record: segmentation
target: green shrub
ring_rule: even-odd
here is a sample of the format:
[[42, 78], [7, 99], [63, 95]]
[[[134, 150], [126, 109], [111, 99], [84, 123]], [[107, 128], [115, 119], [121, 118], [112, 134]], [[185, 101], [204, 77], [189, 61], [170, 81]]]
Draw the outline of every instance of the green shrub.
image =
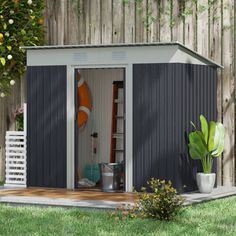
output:
[[25, 108], [21, 107], [17, 109], [16, 109], [14, 113], [13, 114], [14, 118], [16, 122], [16, 127], [17, 131], [23, 131], [24, 129], [24, 109]]
[[183, 204], [183, 198], [179, 195], [178, 195], [176, 190], [172, 185], [170, 181], [161, 180], [152, 178], [148, 183], [148, 187], [150, 188], [153, 193], [147, 193], [146, 188], [143, 188], [141, 193], [138, 193], [138, 198], [137, 205], [135, 210], [137, 211], [138, 210], [142, 217], [156, 218], [162, 220], [169, 220], [171, 219], [179, 213]]
[[26, 58], [26, 54], [24, 49], [20, 48], [22, 46], [30, 46], [41, 45], [45, 43], [44, 36], [44, 18], [43, 14], [44, 8], [44, 0], [1, 0], [0, 3], [0, 98], [6, 96], [10, 91], [11, 86], [15, 85], [15, 80], [20, 79], [25, 72]]
[[111, 214], [117, 220], [124, 220], [128, 218], [153, 218], [161, 220], [170, 220], [174, 218], [181, 211], [184, 201], [182, 197], [178, 195], [176, 189], [172, 185], [170, 181], [166, 181], [152, 178], [151, 180], [147, 182], [148, 186], [152, 192], [151, 194], [147, 192], [146, 188], [142, 188], [142, 192], [137, 192], [137, 197], [134, 205], [128, 204], [130, 205], [123, 205], [116, 210], [116, 211]]

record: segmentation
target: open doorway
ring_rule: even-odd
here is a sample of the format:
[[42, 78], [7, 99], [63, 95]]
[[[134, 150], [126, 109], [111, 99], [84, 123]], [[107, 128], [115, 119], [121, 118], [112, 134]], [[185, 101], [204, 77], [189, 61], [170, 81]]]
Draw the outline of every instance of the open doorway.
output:
[[[75, 104], [76, 108], [75, 161], [75, 187], [82, 190], [109, 191], [123, 191], [125, 188], [125, 127], [125, 89], [124, 85], [125, 77], [125, 68], [84, 68], [75, 70]], [[86, 85], [87, 94], [79, 94], [82, 82]], [[119, 175], [116, 174], [116, 180], [112, 179], [114, 175], [111, 170], [115, 168], [119, 168]], [[80, 112], [86, 113], [86, 120], [81, 126], [81, 120], [84, 115]], [[88, 95], [87, 102], [82, 101]], [[80, 76], [79, 82], [77, 77]]]

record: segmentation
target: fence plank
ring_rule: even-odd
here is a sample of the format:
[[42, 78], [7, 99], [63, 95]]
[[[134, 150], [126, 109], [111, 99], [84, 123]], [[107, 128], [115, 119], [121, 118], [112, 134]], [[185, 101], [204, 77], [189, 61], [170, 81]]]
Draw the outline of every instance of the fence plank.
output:
[[146, 18], [146, 14], [147, 0], [142, 0], [144, 1], [136, 1], [135, 8], [135, 42], [147, 42], [147, 35]]
[[112, 42], [115, 43], [123, 43], [124, 41], [124, 14], [123, 1], [113, 1], [113, 16], [112, 35]]
[[170, 7], [170, 1], [172, 0], [165, 1], [167, 0], [161, 0], [161, 4], [160, 5], [161, 9], [160, 20], [161, 25], [160, 28], [160, 41], [167, 42], [171, 41], [171, 34], [170, 19], [171, 19], [170, 12], [171, 14]]
[[86, 26], [86, 21], [85, 19], [86, 15], [85, 2], [81, 0], [79, 0], [78, 3], [77, 7], [78, 7], [77, 11], [78, 17], [77, 15], [78, 19], [78, 38], [79, 44], [85, 44], [86, 42], [86, 33], [85, 35], [87, 24]]
[[0, 99], [0, 180], [2, 181], [4, 180], [5, 166], [5, 135], [4, 135], [7, 129], [6, 126], [6, 102], [7, 98], [4, 98]]
[[148, 10], [149, 14], [148, 21], [148, 27], [147, 31], [148, 35], [148, 42], [155, 42], [159, 41], [159, 19], [158, 21], [159, 15], [159, 1], [153, 0], [149, 0], [147, 4], [148, 4]]
[[197, 49], [200, 54], [206, 57], [208, 57], [209, 49], [209, 27], [208, 27], [210, 22], [208, 22], [208, 0], [198, 0], [197, 3], [197, 20], [196, 24], [197, 28], [196, 39], [197, 45]]
[[57, 5], [56, 12], [57, 10], [56, 20], [57, 18], [57, 44], [62, 45], [64, 44], [64, 37], [65, 27], [64, 23], [65, 11], [64, 6], [65, 8], [65, 0], [61, 0]]
[[67, 1], [67, 12], [65, 17], [67, 17], [67, 25], [65, 26], [65, 30], [67, 30], [66, 41], [65, 39], [66, 44], [79, 44], [80, 42], [80, 38], [84, 38], [80, 35], [80, 27], [81, 25], [79, 19], [80, 21], [80, 8], [79, 10], [80, 5], [79, 5], [78, 1]]
[[88, 1], [84, 1], [84, 9], [83, 7], [85, 14], [85, 21], [86, 29], [84, 33], [85, 33], [85, 44], [91, 44], [91, 16], [90, 18], [91, 14], [90, 8], [91, 9], [92, 0], [86, 0]]
[[93, 3], [90, 5], [91, 9], [91, 16], [90, 14], [91, 20], [91, 44], [101, 44], [101, 18], [100, 7], [101, 5], [100, 0], [94, 0], [90, 3]]
[[136, 35], [135, 28], [135, 3], [134, 1], [130, 1], [124, 5], [124, 13], [125, 11], [124, 18], [124, 42], [127, 43], [134, 43], [135, 41], [135, 33]]
[[173, 36], [172, 41], [177, 41], [183, 43], [184, 41], [184, 18], [182, 14], [183, 14], [184, 6], [184, 1], [173, 1], [173, 14], [172, 18]]
[[[221, 0], [217, 0], [213, 2], [213, 4], [210, 9], [210, 35], [209, 52], [209, 57], [220, 64], [222, 63], [221, 60], [221, 30]], [[222, 70], [218, 70], [217, 93], [217, 113], [218, 121], [222, 121], [222, 85], [221, 87], [222, 81]], [[218, 158], [217, 161], [217, 184], [218, 186], [222, 185], [222, 158]]]
[[105, 44], [113, 43], [112, 42], [112, 1], [110, 0], [102, 0], [101, 3], [102, 4], [101, 9], [101, 21], [102, 21], [101, 25], [102, 37], [101, 42]]
[[196, 29], [196, 6], [195, 2], [191, 1], [192, 0], [187, 0], [185, 4], [185, 23], [184, 30], [185, 28], [184, 36], [185, 34], [184, 42], [186, 46], [190, 48], [195, 50], [197, 49], [196, 34], [197, 34]]
[[223, 72], [223, 122], [226, 129], [225, 140], [225, 149], [223, 157], [223, 185], [230, 185], [234, 184], [234, 142], [235, 138], [234, 129], [234, 119], [235, 115], [234, 108], [234, 88], [233, 65], [234, 34], [233, 29], [233, 4], [234, 4], [233, 0], [228, 0], [226, 4], [224, 1], [223, 12], [223, 53], [224, 51], [223, 60], [224, 69]]

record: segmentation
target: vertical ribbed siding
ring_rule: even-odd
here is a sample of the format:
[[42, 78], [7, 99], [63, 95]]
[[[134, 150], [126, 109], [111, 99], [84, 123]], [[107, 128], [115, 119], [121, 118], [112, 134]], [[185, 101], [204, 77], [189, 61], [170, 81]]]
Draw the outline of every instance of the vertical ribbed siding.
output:
[[31, 66], [27, 68], [27, 186], [38, 187], [66, 187], [66, 66]]
[[136, 64], [133, 67], [133, 145], [134, 170], [134, 185], [137, 190], [146, 185], [146, 182], [149, 178], [154, 177], [162, 179], [171, 180], [176, 188], [180, 191], [188, 191], [196, 189], [195, 176], [196, 171], [201, 169], [199, 163], [191, 160], [188, 155], [187, 142], [188, 144], [188, 134], [192, 129], [190, 121], [193, 121], [199, 128], [199, 118], [200, 114], [204, 114], [208, 120], [216, 120], [217, 116], [216, 97], [216, 92], [217, 80], [216, 69], [208, 66], [201, 65], [179, 64]]

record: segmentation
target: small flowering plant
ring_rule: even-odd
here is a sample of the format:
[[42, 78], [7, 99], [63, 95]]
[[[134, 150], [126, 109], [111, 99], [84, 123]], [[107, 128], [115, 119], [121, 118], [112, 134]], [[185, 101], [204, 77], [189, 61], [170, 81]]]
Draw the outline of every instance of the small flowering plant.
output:
[[151, 180], [147, 182], [148, 186], [152, 193], [147, 192], [146, 188], [142, 188], [141, 192], [137, 193], [137, 198], [134, 205], [125, 206], [121, 206], [117, 211], [112, 214], [117, 220], [124, 220], [127, 218], [154, 218], [160, 220], [165, 220], [167, 221], [172, 219], [179, 214], [182, 208], [184, 201], [182, 197], [178, 195], [176, 189], [172, 185], [170, 181], [161, 180], [152, 178]]
[[152, 178], [148, 183], [148, 187], [150, 188], [153, 193], [154, 194], [150, 194], [146, 192], [146, 188], [143, 188], [143, 189], [142, 193], [139, 193], [139, 197], [138, 206], [141, 212], [141, 213], [144, 217], [155, 218], [159, 219], [160, 220], [170, 220], [176, 216], [179, 213], [184, 202], [182, 197], [181, 196], [177, 194], [177, 190], [173, 187], [171, 182], [169, 181], [161, 180]]
[[21, 106], [20, 108], [16, 109], [13, 114], [14, 118], [16, 122], [16, 127], [18, 131], [23, 131], [24, 129], [24, 110]]
[[10, 87], [15, 84], [15, 80], [21, 78], [25, 71], [25, 67], [26, 57], [24, 49], [19, 48], [25, 45], [29, 46], [40, 45], [44, 44], [44, 22], [43, 18], [44, 0], [1, 0], [0, 3], [0, 97], [3, 97], [10, 92]]

